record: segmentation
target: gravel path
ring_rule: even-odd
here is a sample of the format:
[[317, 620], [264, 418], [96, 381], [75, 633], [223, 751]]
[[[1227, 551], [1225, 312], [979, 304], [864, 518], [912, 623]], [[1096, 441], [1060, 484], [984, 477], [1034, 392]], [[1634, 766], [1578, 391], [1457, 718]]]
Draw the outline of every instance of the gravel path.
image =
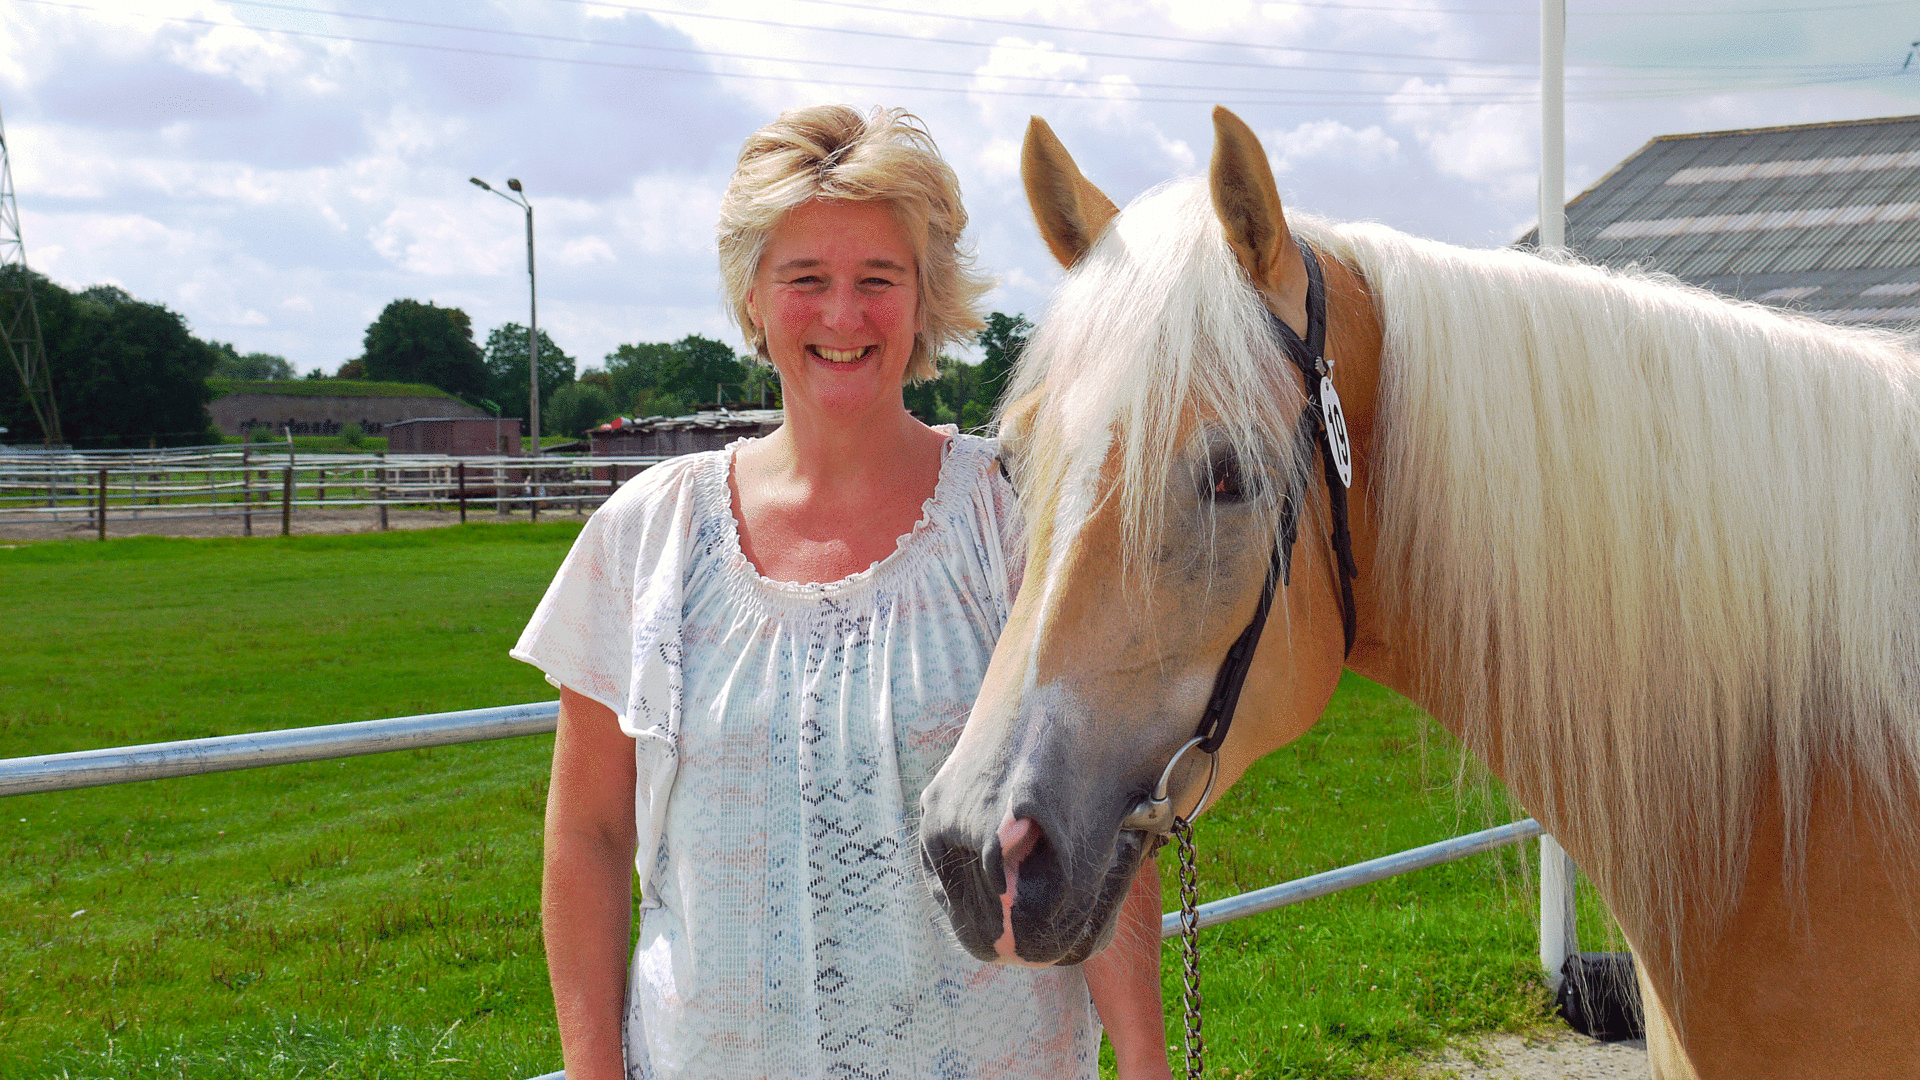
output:
[[1649, 1075], [1645, 1042], [1637, 1039], [1605, 1044], [1564, 1028], [1520, 1035], [1497, 1034], [1454, 1048], [1419, 1073], [1423, 1080], [1568, 1080], [1644, 1080]]

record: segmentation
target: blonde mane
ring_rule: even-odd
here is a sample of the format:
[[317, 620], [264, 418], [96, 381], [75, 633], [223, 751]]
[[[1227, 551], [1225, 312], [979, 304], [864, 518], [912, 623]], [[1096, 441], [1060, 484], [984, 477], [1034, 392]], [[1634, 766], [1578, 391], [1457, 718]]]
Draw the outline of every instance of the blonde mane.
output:
[[[1909, 338], [1829, 325], [1725, 299], [1653, 275], [1615, 272], [1510, 250], [1471, 251], [1414, 239], [1378, 226], [1354, 224], [1317, 239], [1368, 281], [1385, 333], [1374, 467], [1380, 536], [1373, 590], [1400, 603], [1431, 663], [1419, 683], [1515, 787], [1533, 792], [1534, 812], [1577, 833], [1606, 839], [1584, 867], [1638, 926], [1680, 927], [1686, 914], [1717, 926], [1737, 897], [1755, 817], [1770, 785], [1784, 819], [1789, 880], [1801, 870], [1814, 785], [1824, 780], [1878, 818], [1903, 866], [1915, 852], [1914, 784], [1920, 761], [1920, 358]], [[1678, 955], [1678, 940], [1642, 943]]]
[[[1421, 696], [1557, 828], [1600, 839], [1583, 868], [1606, 888], [1624, 922], [1647, 927], [1714, 926], [1738, 896], [1756, 812], [1776, 804], [1785, 819], [1789, 874], [1798, 873], [1816, 781], [1874, 815], [1903, 866], [1915, 858], [1920, 754], [1920, 356], [1908, 338], [1828, 325], [1713, 296], [1652, 275], [1615, 272], [1515, 251], [1467, 251], [1368, 225], [1332, 226], [1288, 216], [1295, 233], [1360, 274], [1373, 294], [1386, 338], [1371, 460], [1379, 541], [1367, 588], [1399, 609], [1428, 662], [1416, 675]], [[1175, 181], [1135, 200], [1063, 282], [1014, 379], [1006, 421], [1024, 497], [1073, 501], [1061, 490], [1110, 470], [1129, 562], [1145, 568], [1165, 535], [1162, 507], [1176, 451], [1204, 424], [1277, 483], [1266, 492], [1270, 505], [1287, 487], [1317, 503], [1292, 433], [1302, 405], [1300, 384], [1224, 239], [1201, 181]], [[1676, 936], [1637, 944], [1680, 955]]]

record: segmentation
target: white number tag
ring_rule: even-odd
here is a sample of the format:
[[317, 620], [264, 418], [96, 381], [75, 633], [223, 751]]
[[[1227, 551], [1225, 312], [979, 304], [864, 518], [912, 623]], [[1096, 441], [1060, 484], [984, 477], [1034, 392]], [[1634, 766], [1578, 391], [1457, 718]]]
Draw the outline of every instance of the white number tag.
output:
[[1351, 488], [1352, 468], [1351, 451], [1346, 424], [1338, 395], [1330, 379], [1323, 376], [1320, 385], [1319, 392], [1329, 451], [1343, 486]]

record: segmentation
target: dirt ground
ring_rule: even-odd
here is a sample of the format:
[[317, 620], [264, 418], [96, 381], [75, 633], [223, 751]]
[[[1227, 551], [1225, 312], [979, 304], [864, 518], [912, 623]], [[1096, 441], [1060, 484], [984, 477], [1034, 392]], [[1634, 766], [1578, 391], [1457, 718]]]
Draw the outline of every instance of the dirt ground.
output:
[[1421, 1071], [1422, 1080], [1593, 1080], [1643, 1080], [1649, 1075], [1645, 1041], [1637, 1039], [1605, 1044], [1565, 1028], [1524, 1035], [1496, 1034], [1454, 1048]]
[[[242, 516], [236, 513], [215, 517], [169, 518], [125, 518], [109, 515], [108, 538], [142, 535], [189, 537], [239, 537], [245, 534]], [[297, 509], [292, 516], [291, 532], [296, 535], [342, 534], [378, 531], [380, 527], [378, 508], [355, 508], [338, 510]], [[93, 521], [80, 520], [61, 523], [0, 524], [0, 540], [94, 540], [98, 535]], [[435, 528], [459, 524], [458, 510], [403, 509], [388, 508], [387, 527], [391, 530]], [[277, 507], [256, 511], [252, 516], [252, 537], [280, 536], [281, 517]], [[489, 510], [469, 509], [468, 522], [527, 521], [524, 509], [503, 517]], [[574, 517], [572, 510], [543, 510], [542, 521]]]

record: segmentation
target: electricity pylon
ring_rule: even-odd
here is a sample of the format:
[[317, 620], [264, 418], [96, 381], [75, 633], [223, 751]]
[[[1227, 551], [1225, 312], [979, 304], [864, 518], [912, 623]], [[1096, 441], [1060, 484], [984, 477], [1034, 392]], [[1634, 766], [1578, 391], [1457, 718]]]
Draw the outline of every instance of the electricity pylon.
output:
[[41, 428], [44, 442], [49, 447], [63, 442], [45, 351], [32, 292], [32, 276], [27, 266], [3, 126], [0, 122], [0, 337], [24, 388], [27, 399]]

